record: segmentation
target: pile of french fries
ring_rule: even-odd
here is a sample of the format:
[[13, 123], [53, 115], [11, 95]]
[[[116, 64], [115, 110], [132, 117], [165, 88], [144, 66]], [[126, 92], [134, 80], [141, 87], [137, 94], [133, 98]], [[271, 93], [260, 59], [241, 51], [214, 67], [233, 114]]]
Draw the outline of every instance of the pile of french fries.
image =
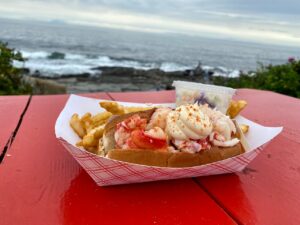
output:
[[104, 101], [99, 103], [100, 107], [106, 110], [106, 111], [93, 115], [90, 113], [85, 113], [81, 118], [77, 113], [73, 114], [70, 120], [70, 125], [72, 128], [81, 139], [80, 141], [76, 143], [76, 147], [82, 147], [88, 151], [99, 155], [103, 154], [103, 149], [102, 138], [105, 125], [111, 116], [116, 115], [120, 115], [129, 113], [134, 112], [147, 110], [153, 107], [126, 107], [121, 105], [116, 102], [108, 101]]
[[[102, 140], [105, 125], [111, 116], [116, 115], [120, 115], [135, 112], [147, 110], [154, 107], [127, 107], [123, 106], [116, 102], [108, 101], [103, 101], [98, 104], [107, 111], [98, 113], [93, 115], [89, 112], [80, 117], [77, 113], [73, 114], [70, 120], [70, 125], [72, 128], [81, 139], [80, 141], [76, 143], [76, 146], [81, 147], [90, 152], [100, 155], [104, 155]], [[228, 109], [227, 114], [231, 119], [238, 115], [241, 110], [247, 106], [247, 102], [242, 100], [236, 101], [232, 100]], [[244, 133], [248, 132], [249, 126], [245, 125], [239, 125]]]
[[[244, 100], [239, 100], [237, 101], [231, 100], [230, 104], [227, 111], [227, 115], [232, 119], [236, 117], [240, 112], [242, 110], [247, 106], [247, 102]], [[240, 127], [243, 133], [247, 133], [249, 129], [249, 126], [244, 124], [239, 124]]]

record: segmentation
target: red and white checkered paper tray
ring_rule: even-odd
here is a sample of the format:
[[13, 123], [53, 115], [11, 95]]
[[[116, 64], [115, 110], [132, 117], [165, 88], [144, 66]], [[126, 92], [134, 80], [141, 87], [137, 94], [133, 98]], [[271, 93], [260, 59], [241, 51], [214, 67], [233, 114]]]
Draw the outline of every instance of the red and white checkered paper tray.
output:
[[[71, 95], [63, 110], [56, 121], [55, 128], [56, 137], [68, 151], [83, 168], [94, 180], [100, 186], [104, 186], [131, 183], [136, 183], [160, 180], [165, 180], [189, 177], [194, 177], [211, 175], [237, 172], [242, 170], [259, 154], [267, 143], [282, 131], [282, 127], [265, 127], [248, 120], [246, 118], [239, 116], [236, 119], [238, 123], [246, 124], [250, 125], [250, 131], [244, 136], [248, 144], [248, 148], [244, 154], [231, 158], [205, 165], [186, 168], [171, 168], [147, 166], [140, 165], [113, 160], [93, 154], [75, 146], [79, 138], [73, 131], [69, 125], [69, 121], [74, 112], [82, 115], [87, 112], [96, 113], [102, 110], [99, 106], [100, 99], [95, 99]], [[121, 105], [136, 106], [140, 106], [145, 104], [131, 103], [126, 103], [122, 102]], [[173, 104], [159, 104], [161, 105], [176, 106]]]

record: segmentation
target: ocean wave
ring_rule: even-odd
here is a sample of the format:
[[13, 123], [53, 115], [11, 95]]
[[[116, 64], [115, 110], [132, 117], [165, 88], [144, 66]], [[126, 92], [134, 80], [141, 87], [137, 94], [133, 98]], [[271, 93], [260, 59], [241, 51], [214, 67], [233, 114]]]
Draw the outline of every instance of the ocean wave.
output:
[[87, 56], [79, 54], [72, 54], [68, 53], [66, 54], [65, 55], [65, 59], [70, 60], [83, 60], [87, 58]]
[[44, 51], [31, 52], [25, 51], [20, 51], [23, 57], [27, 59], [41, 59], [45, 58], [44, 59], [48, 57], [49, 53]]
[[[75, 53], [66, 53], [55, 51], [51, 52], [41, 51], [29, 52], [31, 51], [21, 51], [22, 55], [26, 58], [25, 67], [29, 68], [32, 74], [33, 73], [38, 70], [41, 75], [50, 76], [57, 76], [69, 74], [78, 74], [87, 73], [91, 74], [102, 73], [92, 68], [105, 67], [123, 67], [147, 70], [152, 69], [159, 69], [166, 72], [182, 71], [194, 69], [195, 65], [188, 66], [173, 62], [150, 62], [124, 57], [117, 57], [88, 55]], [[213, 76], [220, 76], [235, 77], [239, 76], [239, 71], [235, 70], [229, 70], [224, 67], [214, 67], [203, 65], [202, 68], [205, 72], [209, 73], [213, 72]], [[15, 65], [22, 66], [23, 65]]]
[[213, 76], [217, 77], [218, 76], [226, 77], [231, 78], [235, 78], [240, 76], [241, 72], [238, 70], [227, 70], [227, 72], [220, 72], [220, 70], [216, 70], [215, 72], [214, 70]]
[[75, 74], [79, 74], [88, 73], [92, 75], [97, 73], [97, 71], [91, 69], [89, 65], [71, 64], [72, 63], [64, 64], [54, 64], [48, 63], [42, 64], [38, 62], [31, 61], [27, 61], [29, 62], [26, 62], [25, 66], [30, 69], [31, 73], [40, 72], [38, 73], [42, 76], [52, 76], [54, 77], [64, 75]]
[[191, 66], [185, 66], [181, 65], [171, 62], [165, 62], [161, 64], [160, 69], [166, 72], [182, 71], [187, 70], [193, 69], [193, 67]]

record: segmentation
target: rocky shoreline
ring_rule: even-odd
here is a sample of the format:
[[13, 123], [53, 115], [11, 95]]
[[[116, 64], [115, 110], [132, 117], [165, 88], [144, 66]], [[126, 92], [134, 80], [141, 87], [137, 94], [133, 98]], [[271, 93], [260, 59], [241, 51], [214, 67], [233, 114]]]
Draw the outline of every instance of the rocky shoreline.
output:
[[[34, 87], [34, 94], [44, 94], [71, 93], [94, 92], [110, 91], [113, 92], [138, 91], [157, 90], [167, 90], [172, 89], [172, 82], [175, 80], [181, 80], [207, 83], [211, 83], [211, 79], [214, 74], [212, 71], [205, 71], [199, 66], [194, 69], [182, 71], [166, 72], [159, 69], [154, 69], [146, 70], [123, 67], [97, 67], [92, 69], [96, 73], [71, 74], [56, 76], [55, 77], [45, 76], [36, 71], [32, 74], [28, 69], [24, 69], [24, 74], [27, 75], [29, 81]], [[48, 84], [50, 88], [46, 88]]]

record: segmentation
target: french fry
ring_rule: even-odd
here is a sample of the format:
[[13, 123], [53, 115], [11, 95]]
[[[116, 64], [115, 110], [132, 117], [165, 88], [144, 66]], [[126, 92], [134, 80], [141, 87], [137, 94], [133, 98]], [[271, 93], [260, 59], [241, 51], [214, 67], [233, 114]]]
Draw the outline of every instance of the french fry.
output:
[[229, 107], [227, 111], [227, 115], [229, 115], [231, 119], [232, 119], [237, 116], [240, 112], [242, 110], [246, 107], [247, 103], [245, 100], [240, 100], [236, 101], [232, 100], [230, 103]]
[[244, 134], [248, 132], [249, 128], [249, 125], [241, 124], [239, 125], [241, 130]]
[[83, 144], [82, 140], [81, 140], [77, 142], [76, 145], [78, 147], [82, 147], [83, 145]]
[[135, 112], [148, 110], [154, 107], [125, 107], [124, 109], [125, 113], [128, 113]]
[[97, 147], [91, 146], [93, 147], [86, 147], [85, 149], [89, 152], [96, 154], [98, 154], [98, 150]]
[[74, 114], [71, 118], [70, 123], [71, 128], [78, 134], [78, 136], [83, 139], [79, 141], [76, 144], [77, 147], [82, 147], [88, 151], [93, 153], [98, 154], [99, 142], [103, 135], [104, 127], [107, 121], [112, 115], [112, 113], [108, 112], [103, 112], [97, 114], [93, 116], [90, 112], [85, 114], [80, 118], [78, 114]]
[[112, 115], [110, 112], [101, 112], [103, 113], [99, 113], [91, 117], [91, 121], [90, 123], [89, 130], [88, 132], [93, 129], [102, 125], [106, 124], [106, 123], [108, 120]]
[[77, 134], [79, 137], [83, 138], [83, 137], [86, 133], [85, 129], [83, 124], [79, 118], [78, 114], [73, 114], [70, 121], [70, 125]]
[[81, 118], [82, 121], [89, 121], [92, 115], [90, 114], [92, 113], [87, 112], [89, 113], [85, 113]]
[[99, 113], [91, 117], [91, 121], [94, 126], [96, 125], [98, 126], [104, 124], [112, 115], [112, 113], [110, 112], [101, 112], [103, 113]]
[[84, 136], [82, 140], [83, 146], [84, 148], [93, 147], [97, 147], [97, 141], [95, 140], [93, 135], [92, 134], [88, 134]]
[[83, 143], [84, 148], [91, 147], [97, 147], [99, 142], [99, 139], [102, 137], [104, 129], [104, 125], [101, 125], [91, 130], [88, 134], [84, 136], [82, 141]]
[[105, 109], [109, 112], [110, 112], [114, 115], [120, 115], [129, 113], [134, 112], [142, 111], [147, 110], [152, 108], [154, 107], [125, 107], [121, 105], [116, 102], [113, 102], [107, 101], [105, 102], [101, 102], [99, 103], [101, 107]]
[[113, 114], [114, 115], [121, 115], [125, 113], [124, 107], [116, 102], [108, 101], [102, 101], [104, 102], [100, 102], [99, 105], [103, 108], [107, 110], [107, 112], [109, 112]]
[[241, 110], [245, 108], [247, 106], [247, 102], [244, 100], [238, 100], [238, 105], [241, 109]]
[[92, 129], [92, 124], [91, 117], [92, 117], [91, 113], [86, 113], [81, 117], [80, 121], [81, 119], [82, 124], [83, 124], [85, 129], [87, 133]]
[[105, 125], [100, 125], [102, 126], [99, 126], [95, 128], [91, 131], [93, 134], [95, 139], [96, 138], [98, 142], [99, 140], [103, 135]]

